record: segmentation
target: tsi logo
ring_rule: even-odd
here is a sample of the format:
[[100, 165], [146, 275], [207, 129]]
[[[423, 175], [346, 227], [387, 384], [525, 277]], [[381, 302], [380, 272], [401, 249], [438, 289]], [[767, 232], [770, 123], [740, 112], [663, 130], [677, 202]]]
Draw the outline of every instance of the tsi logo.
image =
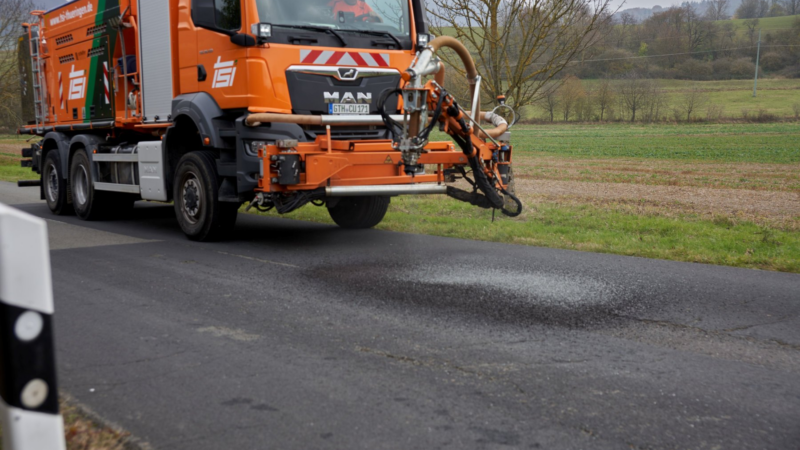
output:
[[84, 70], [75, 71], [75, 66], [73, 65], [69, 76], [70, 82], [69, 92], [68, 97], [69, 100], [76, 100], [83, 99], [85, 96], [86, 79]]
[[358, 92], [354, 97], [354, 94], [350, 92], [346, 92], [340, 97], [340, 92], [324, 92], [324, 99], [325, 103], [363, 103], [370, 104], [372, 101], [372, 93], [366, 93]]
[[221, 62], [221, 55], [214, 66], [215, 71], [213, 81], [212, 88], [223, 88], [233, 86], [236, 73], [235, 61]]

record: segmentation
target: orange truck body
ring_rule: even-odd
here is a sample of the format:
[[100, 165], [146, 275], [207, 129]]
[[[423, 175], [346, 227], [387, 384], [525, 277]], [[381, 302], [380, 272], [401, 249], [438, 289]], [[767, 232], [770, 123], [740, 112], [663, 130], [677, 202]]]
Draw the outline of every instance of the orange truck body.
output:
[[[42, 50], [45, 57], [49, 111], [45, 122], [54, 125], [70, 125], [112, 120], [117, 128], [140, 129], [145, 126], [140, 105], [126, 117], [124, 89], [112, 89], [122, 84], [125, 76], [116, 61], [123, 56], [119, 39], [125, 39], [128, 56], [134, 56], [140, 64], [138, 38], [141, 26], [137, 0], [77, 0], [47, 12], [40, 12], [43, 20], [42, 32], [47, 38]], [[414, 50], [380, 50], [336, 48], [285, 44], [267, 44], [249, 48], [232, 44], [229, 35], [193, 25], [191, 14], [192, 0], [162, 0], [169, 4], [171, 41], [162, 43], [171, 47], [172, 91], [174, 97], [199, 92], [209, 93], [222, 110], [244, 109], [250, 112], [269, 112], [291, 114], [293, 110], [286, 78], [286, 69], [293, 65], [316, 64], [314, 56], [325, 52], [356, 56], [348, 58], [349, 64], [340, 64], [341, 56], [335, 62], [342, 67], [387, 67], [403, 71], [414, 57]], [[213, 71], [213, 67], [226, 63], [234, 63], [225, 88], [214, 88], [215, 80], [212, 76], [198, 82], [198, 65]], [[254, 0], [242, 0], [243, 24], [259, 23]], [[126, 10], [126, 27], [119, 34], [111, 24]], [[138, 85], [142, 82], [138, 63], [135, 72], [128, 74]], [[165, 128], [171, 124], [168, 120], [160, 120], [148, 128]], [[70, 80], [78, 80], [70, 90]], [[25, 129], [33, 132], [36, 127], [30, 126]], [[411, 39], [417, 38], [412, 27]]]
[[[427, 37], [423, 0], [368, 0], [372, 2], [393, 2], [401, 12], [396, 22], [397, 34], [382, 33], [388, 26], [335, 31], [306, 26], [271, 24], [270, 38], [263, 39], [258, 30], [270, 17], [259, 17], [260, 8], [291, 8], [280, 0], [75, 0], [49, 11], [36, 11], [20, 42], [20, 61], [23, 67], [23, 111], [26, 124], [18, 132], [42, 136], [42, 141], [22, 153], [41, 176], [42, 196], [56, 212], [52, 197], [72, 190], [75, 154], [84, 151], [87, 167], [88, 189], [163, 201], [178, 199], [176, 173], [182, 160], [189, 152], [204, 151], [212, 157], [216, 179], [212, 201], [239, 204], [252, 201], [261, 193], [277, 196], [341, 186], [415, 185], [427, 182], [443, 184], [452, 167], [465, 164], [465, 155], [450, 142], [428, 143], [414, 170], [404, 167], [401, 154], [376, 109], [382, 93], [402, 87], [401, 73], [409, 67]], [[249, 123], [247, 116], [266, 113], [308, 118], [319, 117], [331, 122]], [[402, 104], [401, 95], [386, 103], [386, 114], [397, 114]], [[497, 148], [480, 147], [481, 159], [497, 158]], [[339, 12], [339, 22], [351, 18]], [[225, 28], [218, 22], [224, 12]], [[74, 203], [72, 196], [61, 202]], [[329, 0], [329, 5], [346, 0]]]

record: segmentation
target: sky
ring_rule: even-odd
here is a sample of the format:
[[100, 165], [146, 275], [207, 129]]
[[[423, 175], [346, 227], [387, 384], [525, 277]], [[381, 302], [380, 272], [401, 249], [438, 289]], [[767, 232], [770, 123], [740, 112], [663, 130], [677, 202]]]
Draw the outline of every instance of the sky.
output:
[[66, 0], [34, 0], [34, 4], [45, 7], [43, 8], [47, 10], [48, 10], [59, 5], [66, 3]]

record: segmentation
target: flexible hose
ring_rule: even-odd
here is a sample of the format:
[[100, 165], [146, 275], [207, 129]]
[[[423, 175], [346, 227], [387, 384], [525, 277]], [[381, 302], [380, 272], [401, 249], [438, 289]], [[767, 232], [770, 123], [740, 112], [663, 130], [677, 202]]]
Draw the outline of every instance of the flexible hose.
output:
[[474, 61], [468, 50], [461, 42], [454, 38], [449, 36], [440, 36], [431, 41], [429, 45], [435, 53], [442, 47], [447, 47], [453, 49], [461, 59], [464, 65], [467, 75], [470, 80], [474, 80], [478, 76], [478, 72], [474, 63]]
[[[435, 53], [444, 46], [455, 51], [460, 58], [464, 66], [470, 85], [470, 99], [474, 98], [476, 85], [475, 81], [478, 76], [478, 72], [473, 59], [469, 51], [464, 44], [452, 37], [448, 36], [440, 36], [431, 41], [429, 45]], [[505, 133], [508, 129], [508, 125], [504, 119], [500, 122], [492, 121], [496, 128], [486, 130], [485, 133], [478, 132], [479, 137], [483, 138], [490, 137], [496, 139]], [[444, 66], [440, 64], [440, 69], [436, 76], [436, 82], [443, 86], [444, 78]], [[479, 116], [485, 115], [488, 121], [492, 113], [480, 113]], [[478, 96], [478, 103], [477, 111], [480, 111], [480, 96]], [[480, 121], [476, 117], [475, 121]]]
[[[470, 99], [474, 99], [477, 78], [479, 75], [473, 59], [469, 51], [463, 43], [452, 37], [448, 36], [440, 36], [431, 41], [429, 45], [435, 53], [442, 47], [448, 47], [455, 51], [462, 61], [465, 69], [468, 80], [470, 84]], [[478, 96], [478, 103], [477, 111], [480, 111], [480, 96]]]
[[490, 112], [481, 112], [479, 115], [482, 119], [490, 122], [496, 127], [492, 129], [485, 130], [485, 134], [479, 130], [477, 135], [481, 138], [485, 138], [487, 136], [496, 139], [503, 135], [508, 129], [508, 124], [506, 120], [501, 116], [497, 114]]

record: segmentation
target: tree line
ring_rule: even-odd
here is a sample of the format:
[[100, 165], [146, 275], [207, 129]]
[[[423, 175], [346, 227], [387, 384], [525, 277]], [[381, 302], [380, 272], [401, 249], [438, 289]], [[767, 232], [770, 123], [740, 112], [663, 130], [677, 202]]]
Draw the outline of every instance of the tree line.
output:
[[[647, 78], [636, 72], [632, 71], [617, 79], [585, 80], [569, 75], [559, 82], [551, 82], [543, 87], [541, 97], [532, 105], [523, 110], [526, 117], [549, 122], [563, 122], [620, 121], [653, 123], [665, 121], [678, 122], [713, 121], [734, 119], [748, 121], [771, 121], [779, 118], [765, 109], [751, 110], [745, 107], [739, 111], [728, 111], [726, 116], [722, 106], [713, 102], [708, 92], [699, 85], [688, 83], [685, 89], [671, 93], [665, 89], [661, 80]], [[800, 103], [795, 103], [793, 107], [794, 119], [800, 119]]]
[[[579, 58], [566, 72], [581, 78], [621, 77], [633, 71], [649, 78], [697, 80], [721, 80], [750, 78], [754, 76], [760, 23], [760, 18], [746, 19], [742, 28], [732, 22], [716, 20], [727, 7], [727, 0], [712, 0], [706, 12], [702, 13], [690, 4], [661, 11], [638, 23], [630, 14], [622, 13], [608, 28], [601, 39]], [[790, 29], [765, 30], [761, 38], [760, 68], [766, 73], [791, 78], [800, 78], [800, 18], [796, 18]]]

